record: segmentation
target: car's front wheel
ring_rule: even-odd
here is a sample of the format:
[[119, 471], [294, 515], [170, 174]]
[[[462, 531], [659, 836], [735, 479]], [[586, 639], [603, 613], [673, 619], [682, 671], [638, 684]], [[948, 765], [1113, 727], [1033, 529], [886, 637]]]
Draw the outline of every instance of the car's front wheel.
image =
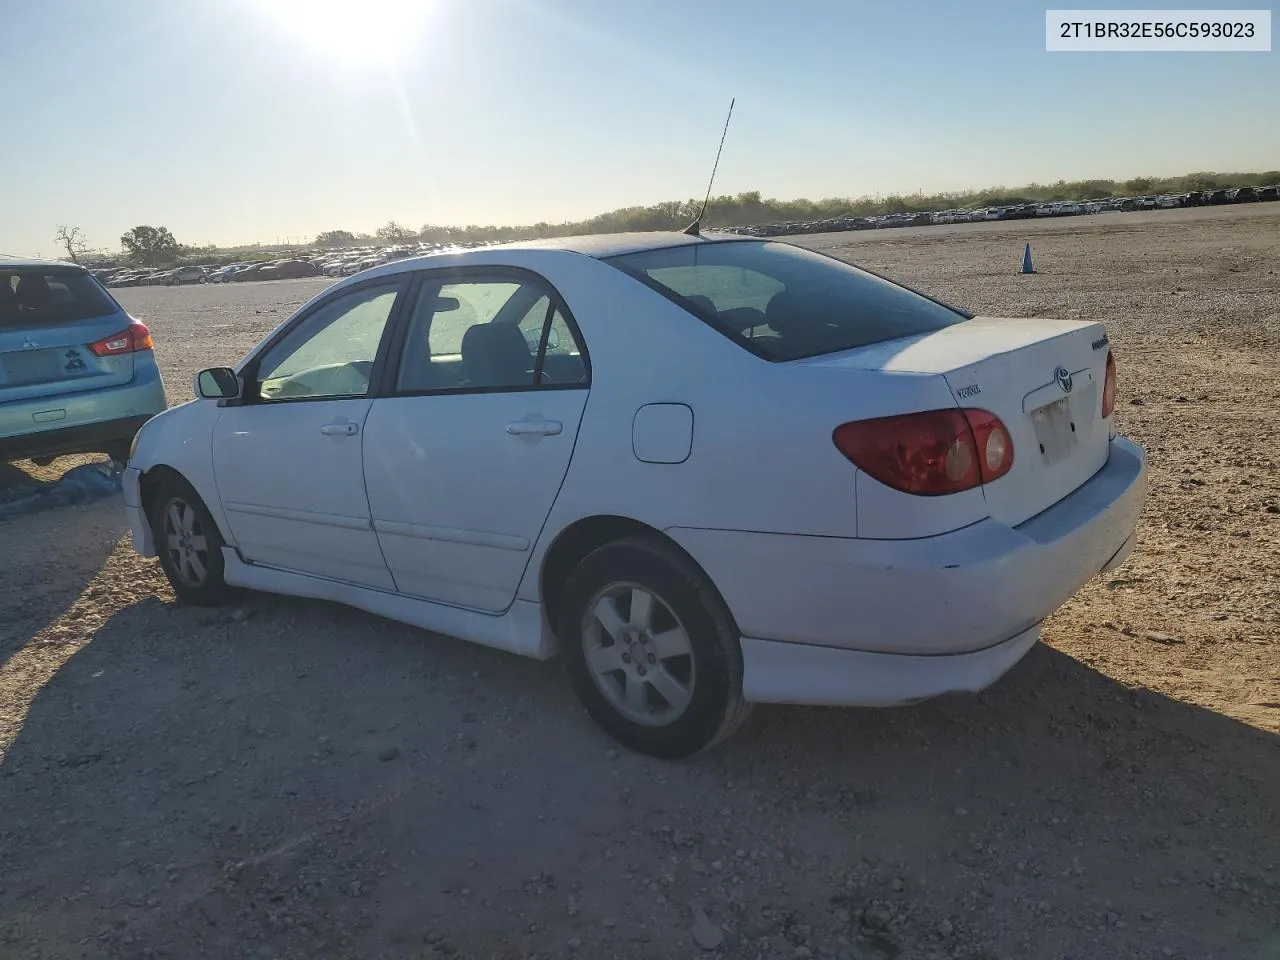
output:
[[745, 720], [751, 706], [742, 698], [742, 661], [739, 639], [722, 601], [691, 562], [657, 538], [638, 537], [612, 542], [588, 554], [571, 574], [560, 609], [557, 629], [571, 683], [591, 717], [618, 741], [637, 752], [668, 759], [684, 757], [712, 747], [735, 731]]
[[223, 576], [222, 537], [207, 507], [189, 483], [177, 477], [168, 477], [162, 480], [152, 499], [150, 519], [160, 565], [179, 599], [192, 605], [209, 606], [220, 604], [226, 600], [229, 590]]

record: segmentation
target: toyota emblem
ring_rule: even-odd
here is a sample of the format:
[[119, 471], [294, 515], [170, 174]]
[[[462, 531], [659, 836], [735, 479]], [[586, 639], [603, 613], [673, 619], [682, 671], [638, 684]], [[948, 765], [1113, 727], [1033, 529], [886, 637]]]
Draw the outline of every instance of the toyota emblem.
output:
[[1065, 393], [1070, 393], [1073, 386], [1072, 374], [1064, 367], [1059, 366], [1054, 373], [1054, 379]]

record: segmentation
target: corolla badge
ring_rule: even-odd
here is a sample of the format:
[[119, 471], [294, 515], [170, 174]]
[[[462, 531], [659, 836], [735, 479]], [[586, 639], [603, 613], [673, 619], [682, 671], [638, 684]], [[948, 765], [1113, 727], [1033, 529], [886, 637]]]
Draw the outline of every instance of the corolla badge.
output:
[[1054, 379], [1065, 393], [1070, 393], [1073, 387], [1072, 375], [1065, 367], [1059, 366], [1054, 373]]

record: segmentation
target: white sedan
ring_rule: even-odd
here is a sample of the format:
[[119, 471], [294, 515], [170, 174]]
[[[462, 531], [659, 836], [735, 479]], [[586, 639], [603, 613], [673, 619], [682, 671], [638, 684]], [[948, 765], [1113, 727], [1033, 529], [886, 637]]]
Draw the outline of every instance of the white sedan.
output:
[[1040, 623], [1091, 578], [1129, 556], [1146, 489], [1144, 453], [1114, 431], [1115, 366], [1102, 324], [1067, 320], [978, 318], [841, 261], [774, 240], [647, 233], [515, 244], [397, 261], [334, 284], [273, 331], [238, 366], [200, 372], [196, 400], [152, 418], [137, 435], [124, 482], [135, 550], [158, 558], [180, 600], [201, 604], [223, 601], [230, 586], [337, 601], [397, 620], [534, 658], [560, 656], [588, 713], [623, 745], [659, 757], [681, 757], [713, 745], [740, 726], [753, 702], [875, 706], [988, 687], [1036, 644]]

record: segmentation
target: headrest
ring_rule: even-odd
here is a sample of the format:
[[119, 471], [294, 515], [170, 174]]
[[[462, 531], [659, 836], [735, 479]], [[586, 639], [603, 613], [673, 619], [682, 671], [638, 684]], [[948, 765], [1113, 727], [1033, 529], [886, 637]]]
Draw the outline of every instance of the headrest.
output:
[[742, 332], [757, 327], [764, 327], [768, 322], [765, 312], [755, 308], [747, 307], [740, 307], [719, 311], [718, 316], [722, 321], [738, 332]]
[[783, 290], [774, 296], [767, 305], [765, 314], [769, 327], [783, 337], [800, 325], [804, 325], [817, 307], [812, 298], [790, 290]]
[[710, 314], [715, 315], [717, 312], [714, 302], [707, 296], [694, 294], [686, 297], [685, 299], [704, 310]]
[[32, 304], [45, 304], [53, 299], [52, 292], [45, 278], [37, 274], [21, 274], [16, 289], [16, 298], [23, 303]]
[[467, 378], [476, 386], [512, 386], [531, 382], [531, 356], [522, 332], [514, 323], [490, 323], [472, 325], [464, 335], [461, 346], [462, 359]]
[[464, 357], [471, 351], [517, 351], [526, 358], [530, 357], [528, 347], [520, 328], [513, 323], [495, 323], [489, 322], [473, 325], [467, 329], [462, 341], [461, 350]]

